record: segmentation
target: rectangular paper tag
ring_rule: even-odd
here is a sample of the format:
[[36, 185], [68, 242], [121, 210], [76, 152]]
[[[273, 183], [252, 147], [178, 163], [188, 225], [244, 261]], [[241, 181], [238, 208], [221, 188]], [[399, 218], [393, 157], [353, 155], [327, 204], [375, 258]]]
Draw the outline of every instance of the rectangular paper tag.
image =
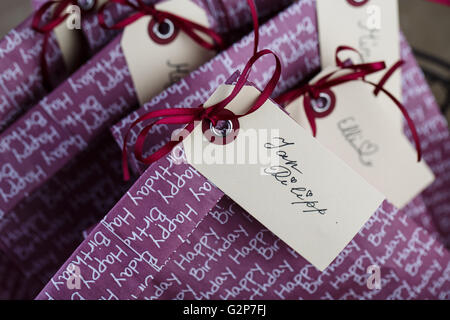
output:
[[[364, 0], [360, 1], [354, 0], [317, 0], [317, 10], [320, 48], [322, 67], [335, 66], [335, 52], [338, 47], [344, 45], [353, 47], [360, 52], [365, 62], [384, 61], [388, 67], [392, 65], [400, 59], [399, 21], [397, 0]], [[395, 73], [386, 84], [385, 88], [397, 97], [401, 97], [401, 78], [400, 73]], [[376, 82], [381, 79], [382, 73], [370, 75], [367, 79]], [[348, 57], [352, 57], [359, 61], [355, 54]]]
[[[375, 97], [373, 87], [361, 81], [352, 81], [332, 88], [336, 103], [331, 113], [325, 117], [316, 118], [317, 131], [316, 136], [317, 140], [343, 160], [351, 167], [382, 193], [399, 209], [408, 203], [434, 180], [434, 175], [424, 161], [417, 162], [417, 154], [415, 149], [402, 132], [399, 132], [396, 119], [401, 118], [402, 114], [398, 108], [389, 97], [382, 93]], [[304, 109], [302, 96], [287, 106], [286, 110], [292, 118], [305, 128], [310, 128]], [[315, 78], [319, 78], [335, 70], [334, 68], [327, 68]]]
[[[254, 217], [316, 267], [323, 271], [344, 248], [381, 204], [384, 198], [380, 193], [337, 157], [327, 150], [306, 131], [271, 101], [268, 101], [254, 113], [239, 119], [240, 129], [235, 141], [225, 145], [210, 143], [205, 137], [200, 124], [183, 142], [188, 162]], [[260, 93], [257, 89], [247, 85], [227, 107], [237, 114], [242, 114], [250, 108], [251, 104]], [[204, 106], [221, 100], [231, 93], [232, 86], [222, 85]]]
[[[82, 12], [80, 6], [74, 4], [66, 7], [64, 13], [68, 14], [68, 18], [54, 29], [54, 33], [63, 57], [66, 68], [69, 73], [75, 71], [82, 61], [82, 58], [84, 54], [83, 50], [87, 50], [83, 44], [84, 39], [81, 32], [82, 24]], [[96, 0], [95, 6], [92, 10], [96, 11], [108, 0]]]
[[[132, 24], [126, 27], [121, 40], [121, 44], [136, 91], [140, 104], [147, 102], [154, 96], [163, 90], [187, 75], [193, 70], [210, 59], [215, 55], [214, 51], [206, 49], [195, 42], [186, 34], [182, 30], [178, 30], [178, 34], [171, 41], [159, 44], [149, 37], [149, 29], [152, 18], [148, 16], [144, 16]], [[156, 9], [172, 13], [204, 26], [208, 27], [208, 19], [205, 11], [195, 3], [189, 0], [173, 0], [161, 2], [155, 5]], [[163, 32], [176, 30], [173, 24], [174, 29], [170, 28]], [[164, 34], [164, 37], [170, 37], [170, 34]], [[153, 25], [156, 30], [158, 25]]]
[[[68, 19], [78, 19], [70, 17], [68, 18], [54, 29], [55, 37], [61, 51], [64, 62], [66, 67], [69, 74], [76, 70], [82, 61], [84, 47], [83, 44], [83, 36], [80, 29], [75, 28], [71, 29], [68, 26]], [[70, 7], [66, 11], [66, 13], [71, 14]]]

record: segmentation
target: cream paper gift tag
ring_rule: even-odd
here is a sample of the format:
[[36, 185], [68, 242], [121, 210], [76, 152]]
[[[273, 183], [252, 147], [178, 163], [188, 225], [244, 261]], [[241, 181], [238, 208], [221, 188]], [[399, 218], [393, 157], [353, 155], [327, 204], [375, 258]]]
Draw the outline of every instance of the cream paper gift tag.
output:
[[[275, 104], [269, 100], [255, 112], [239, 119], [240, 126], [239, 133], [234, 141], [225, 145], [212, 144], [204, 137], [202, 125], [197, 126], [189, 136], [183, 140], [186, 156], [189, 163], [266, 227], [321, 271], [327, 267], [351, 240], [384, 200], [383, 196], [342, 161], [325, 148]], [[247, 111], [260, 93], [257, 89], [246, 85], [227, 107], [236, 114], [242, 114]], [[231, 93], [232, 85], [222, 85], [204, 105], [209, 106], [221, 100]], [[249, 159], [242, 159], [246, 154]]]
[[[76, 70], [84, 54], [83, 37], [81, 30], [82, 24], [82, 14], [81, 7], [76, 5], [69, 5], [66, 9], [64, 13], [69, 14], [68, 18], [54, 29], [54, 34], [62, 54], [63, 59], [68, 72], [71, 73]], [[98, 0], [94, 2], [94, 0], [84, 0], [83, 4], [87, 6], [85, 7], [90, 9], [93, 4], [97, 7], [91, 10], [95, 12], [108, 0]]]
[[[320, 48], [321, 62], [323, 67], [334, 66], [336, 49], [340, 46], [344, 45], [352, 47], [360, 52], [365, 62], [384, 61], [388, 67], [400, 60], [399, 16], [397, 0], [317, 0], [317, 10]], [[392, 75], [384, 87], [396, 97], [401, 97], [401, 74], [397, 72]], [[351, 58], [356, 64], [361, 62], [359, 56], [350, 52], [347, 58], [343, 52], [342, 59]], [[382, 72], [366, 77], [370, 81], [377, 82], [382, 78]], [[402, 122], [398, 121], [399, 127]], [[358, 4], [356, 6], [350, 3]]]
[[[126, 27], [123, 33], [121, 44], [131, 75], [137, 94], [140, 104], [144, 103], [170, 85], [189, 73], [214, 56], [215, 52], [206, 49], [198, 44], [181, 30], [173, 41], [167, 44], [159, 44], [155, 42], [149, 37], [148, 30], [149, 23], [152, 18], [148, 16], [144, 16], [132, 24]], [[156, 4], [155, 8], [162, 11], [166, 11], [180, 16], [209, 28], [207, 15], [204, 10], [190, 0], [171, 0]]]
[[[316, 139], [343, 160], [351, 167], [382, 193], [397, 207], [401, 208], [409, 202], [434, 180], [434, 175], [424, 161], [417, 162], [417, 151], [404, 134], [400, 133], [397, 128], [396, 119], [403, 117], [399, 109], [387, 95], [380, 93], [376, 97], [373, 92], [374, 87], [362, 81], [352, 81], [334, 87], [331, 89], [337, 103], [331, 113], [325, 117], [316, 119]], [[303, 96], [286, 106], [286, 110], [292, 118], [305, 128], [310, 128], [303, 106]], [[332, 72], [335, 68], [327, 68], [318, 75], [312, 82], [326, 74]]]

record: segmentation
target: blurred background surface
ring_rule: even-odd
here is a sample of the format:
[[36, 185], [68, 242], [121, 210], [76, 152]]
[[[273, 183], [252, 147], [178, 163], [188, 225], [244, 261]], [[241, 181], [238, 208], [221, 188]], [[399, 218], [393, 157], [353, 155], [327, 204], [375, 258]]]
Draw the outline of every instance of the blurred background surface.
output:
[[[401, 28], [406, 37], [413, 48], [417, 59], [424, 72], [442, 111], [450, 122], [450, 38], [449, 34], [450, 28], [450, 7], [423, 0], [399, 0]], [[12, 28], [27, 17], [31, 12], [31, 0], [0, 0], [0, 38], [4, 35]]]

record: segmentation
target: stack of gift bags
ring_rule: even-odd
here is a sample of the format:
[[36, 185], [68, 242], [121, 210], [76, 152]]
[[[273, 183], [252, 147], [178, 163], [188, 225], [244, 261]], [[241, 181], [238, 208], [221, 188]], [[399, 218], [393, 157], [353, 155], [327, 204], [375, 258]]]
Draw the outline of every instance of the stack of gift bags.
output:
[[431, 299], [450, 298], [450, 139], [448, 126], [399, 27], [397, 1], [309, 0], [290, 1], [250, 0], [92, 0], [35, 1], [35, 13], [0, 40], [0, 291], [1, 299]]

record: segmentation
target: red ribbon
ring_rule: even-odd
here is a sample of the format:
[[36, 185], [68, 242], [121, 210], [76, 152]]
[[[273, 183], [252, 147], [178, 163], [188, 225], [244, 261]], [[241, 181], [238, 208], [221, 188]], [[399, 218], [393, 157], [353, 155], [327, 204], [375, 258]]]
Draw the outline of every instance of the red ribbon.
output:
[[[163, 23], [166, 19], [172, 22], [177, 29], [183, 31], [201, 46], [209, 50], [219, 50], [225, 47], [222, 37], [210, 29], [187, 19], [174, 14], [156, 9], [154, 5], [147, 5], [141, 0], [137, 0], [138, 5], [133, 4], [130, 0], [110, 0], [109, 2], [104, 4], [99, 10], [98, 15], [99, 22], [102, 27], [109, 29], [121, 29], [141, 18], [147, 15], [152, 16], [157, 23]], [[113, 25], [109, 27], [105, 22], [104, 10], [109, 3], [115, 3], [130, 7], [136, 11], [135, 13]], [[202, 38], [199, 34], [199, 32], [211, 38], [214, 43], [211, 43]], [[151, 34], [148, 35], [153, 38]]]
[[[379, 71], [385, 69], [385, 62], [380, 62], [366, 63], [349, 65], [340, 60], [339, 53], [346, 50], [350, 50], [359, 53], [358, 51], [350, 47], [345, 46], [341, 46], [337, 48], [335, 56], [336, 64], [340, 69], [323, 76], [313, 84], [307, 84], [287, 92], [276, 99], [276, 102], [280, 104], [286, 104], [293, 101], [302, 96], [304, 96], [303, 104], [306, 115], [314, 136], [316, 136], [317, 130], [315, 119], [321, 116], [312, 108], [311, 100], [319, 99], [320, 93], [328, 91], [333, 87], [347, 82], [360, 80], [373, 86], [375, 96], [382, 92], [388, 96], [398, 107], [406, 120], [414, 140], [418, 156], [418, 162], [421, 158], [421, 151], [420, 140], [416, 128], [405, 107], [389, 92], [384, 88], [384, 84], [403, 63], [403, 61], [399, 61], [390, 68], [382, 78], [378, 84], [369, 81], [365, 79], [366, 76]], [[352, 71], [341, 76], [333, 77], [336, 73], [344, 69]]]
[[[66, 8], [71, 5], [76, 5], [78, 4], [77, 0], [63, 0], [61, 1], [49, 1], [42, 5], [35, 13], [33, 17], [32, 24], [32, 28], [36, 31], [43, 34], [44, 36], [41, 54], [40, 57], [40, 61], [43, 77], [44, 87], [49, 91], [51, 90], [51, 86], [48, 65], [46, 59], [46, 54], [48, 47], [48, 43], [51, 32], [60, 24], [68, 18], [69, 14], [65, 12]], [[52, 14], [50, 20], [45, 24], [41, 25], [44, 16], [48, 9], [54, 5], [56, 5], [56, 7]]]
[[357, 7], [362, 6], [368, 3], [370, 1], [368, 0], [347, 0], [347, 1], [349, 4]]
[[[202, 104], [195, 108], [160, 109], [147, 113], [132, 123], [125, 136], [124, 141], [122, 157], [122, 163], [125, 180], [129, 180], [130, 176], [128, 166], [127, 143], [131, 130], [137, 125], [142, 122], [153, 119], [158, 119], [153, 122], [142, 129], [138, 135], [137, 140], [134, 146], [134, 156], [140, 161], [146, 164], [150, 164], [156, 161], [170, 152], [181, 141], [170, 141], [155, 152], [147, 157], [143, 157], [143, 150], [146, 137], [149, 132], [155, 125], [164, 124], [186, 124], [185, 130], [190, 133], [195, 127], [195, 122], [200, 121], [203, 123], [207, 121], [216, 126], [219, 121], [224, 121], [228, 120], [233, 121], [253, 113], [269, 99], [279, 80], [281, 73], [281, 63], [278, 57], [272, 51], [265, 49], [258, 52], [258, 45], [259, 41], [258, 32], [259, 26], [257, 16], [256, 8], [253, 0], [247, 0], [250, 7], [254, 23], [255, 40], [254, 45], [253, 55], [245, 66], [236, 83], [230, 95], [221, 101], [209, 107], [205, 108]], [[253, 65], [262, 57], [269, 54], [274, 56], [276, 64], [276, 68], [271, 78], [264, 89], [246, 113], [241, 115], [236, 115], [225, 108], [239, 93], [247, 81]]]

